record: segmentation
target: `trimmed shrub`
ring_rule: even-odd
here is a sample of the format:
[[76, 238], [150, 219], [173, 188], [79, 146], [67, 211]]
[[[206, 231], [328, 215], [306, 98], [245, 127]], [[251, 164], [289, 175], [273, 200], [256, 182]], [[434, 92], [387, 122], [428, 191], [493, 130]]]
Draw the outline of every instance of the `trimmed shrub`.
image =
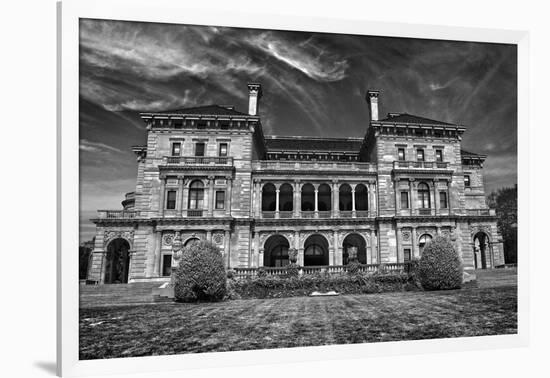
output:
[[267, 273], [264, 267], [259, 267], [257, 270], [257, 276], [260, 277], [266, 277], [267, 275]]
[[235, 270], [233, 269], [228, 269], [226, 275], [227, 279], [231, 280], [235, 278]]
[[286, 269], [287, 277], [298, 277], [300, 272], [300, 266], [294, 263], [290, 263], [292, 264], [287, 265]]
[[448, 238], [437, 236], [431, 242], [427, 244], [422, 253], [416, 272], [423, 289], [428, 290], [440, 290], [457, 289], [461, 287], [462, 283], [462, 266], [460, 258], [453, 245]]
[[219, 249], [214, 245], [205, 241], [201, 241], [196, 243], [192, 243], [188, 246], [184, 248], [180, 262], [175, 274], [174, 294], [177, 301], [189, 302], [198, 301], [214, 301], [223, 299], [226, 293], [226, 275], [223, 258]]
[[360, 270], [359, 269], [361, 265], [358, 261], [354, 260], [355, 261], [351, 261], [346, 267], [346, 270], [348, 274], [355, 275], [353, 274], [358, 274]]

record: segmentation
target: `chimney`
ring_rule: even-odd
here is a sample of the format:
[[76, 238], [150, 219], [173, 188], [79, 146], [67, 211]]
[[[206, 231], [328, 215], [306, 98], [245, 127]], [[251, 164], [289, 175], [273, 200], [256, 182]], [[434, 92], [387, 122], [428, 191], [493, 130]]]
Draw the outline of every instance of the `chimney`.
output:
[[261, 85], [258, 83], [249, 83], [248, 85], [249, 97], [249, 107], [248, 114], [254, 116], [258, 115], [259, 111], [259, 101], [262, 95]]
[[366, 99], [370, 107], [370, 121], [378, 121], [379, 117], [378, 116], [378, 103], [379, 91], [372, 90], [368, 90], [367, 93]]

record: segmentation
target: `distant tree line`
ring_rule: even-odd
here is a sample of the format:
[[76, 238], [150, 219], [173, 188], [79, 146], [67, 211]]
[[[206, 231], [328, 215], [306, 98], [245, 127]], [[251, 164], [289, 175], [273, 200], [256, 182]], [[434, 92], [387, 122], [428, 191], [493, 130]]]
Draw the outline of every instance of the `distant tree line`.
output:
[[79, 280], [86, 279], [87, 277], [88, 266], [93, 247], [95, 238], [91, 239], [93, 240], [82, 243], [79, 247]]
[[513, 187], [502, 188], [492, 192], [488, 197], [487, 200], [489, 207], [495, 209], [498, 218], [497, 223], [500, 234], [501, 233], [503, 240], [505, 260], [506, 264], [517, 263], [517, 184]]

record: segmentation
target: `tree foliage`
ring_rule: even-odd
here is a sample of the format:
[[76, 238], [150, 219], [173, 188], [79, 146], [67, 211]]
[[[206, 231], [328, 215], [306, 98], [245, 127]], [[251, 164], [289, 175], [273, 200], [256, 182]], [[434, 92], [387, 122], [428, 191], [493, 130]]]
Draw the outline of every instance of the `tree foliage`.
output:
[[507, 188], [502, 188], [491, 193], [488, 197], [487, 201], [490, 208], [494, 208], [498, 217], [497, 224], [500, 233], [503, 239], [505, 259], [505, 263], [517, 263], [517, 184], [516, 186]]
[[462, 284], [462, 264], [460, 258], [451, 241], [447, 237], [437, 236], [425, 246], [418, 264], [417, 272], [418, 278], [422, 286], [426, 290], [443, 290], [460, 288]]

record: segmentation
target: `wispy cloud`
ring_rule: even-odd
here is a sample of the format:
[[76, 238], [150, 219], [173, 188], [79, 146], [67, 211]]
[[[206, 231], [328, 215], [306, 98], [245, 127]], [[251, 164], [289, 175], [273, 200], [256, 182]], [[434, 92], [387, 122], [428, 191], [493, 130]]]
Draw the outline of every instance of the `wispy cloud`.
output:
[[123, 151], [119, 149], [100, 142], [92, 142], [85, 139], [81, 139], [79, 145], [80, 150], [90, 152], [96, 152], [94, 153], [103, 152], [109, 152], [124, 153]]

